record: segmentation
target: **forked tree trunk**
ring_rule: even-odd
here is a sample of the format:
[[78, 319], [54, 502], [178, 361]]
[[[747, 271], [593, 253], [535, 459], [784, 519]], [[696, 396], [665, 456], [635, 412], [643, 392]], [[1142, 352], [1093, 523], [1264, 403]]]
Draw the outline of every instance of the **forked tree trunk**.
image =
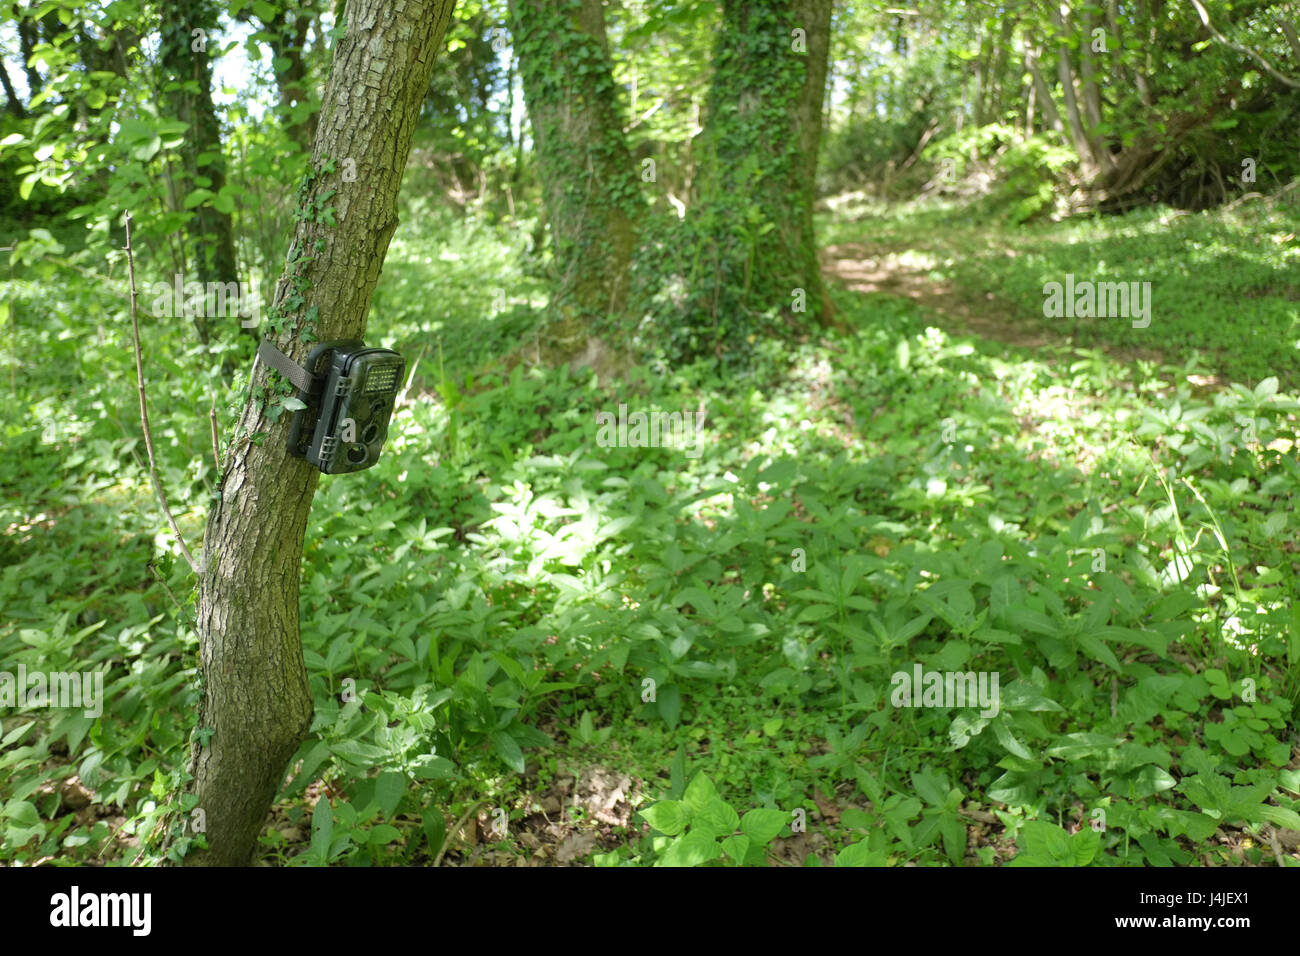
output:
[[[320, 472], [285, 452], [289, 415], [271, 422], [255, 398], [246, 404], [224, 463], [219, 500], [213, 504], [206, 530], [198, 612], [204, 692], [192, 755], [193, 789], [205, 821], [208, 849], [185, 855], [186, 865], [243, 865], [249, 860], [289, 760], [309, 731], [313, 710], [299, 634], [299, 577], [304, 531]], [[289, 263], [276, 288], [275, 305], [301, 329], [313, 325], [307, 315], [320, 311], [313, 330], [316, 340], [362, 338], [370, 303], [397, 220], [398, 193], [412, 135], [455, 0], [351, 0], [347, 6], [346, 35], [337, 41], [313, 154], [314, 177], [299, 198], [303, 208], [332, 207], [334, 214], [300, 219], [294, 235]], [[273, 336], [276, 346], [301, 365], [310, 346], [290, 331]], [[273, 379], [259, 362], [253, 392]], [[339, 480], [365, 481], [365, 474]], [[258, 444], [246, 438], [264, 432]]]

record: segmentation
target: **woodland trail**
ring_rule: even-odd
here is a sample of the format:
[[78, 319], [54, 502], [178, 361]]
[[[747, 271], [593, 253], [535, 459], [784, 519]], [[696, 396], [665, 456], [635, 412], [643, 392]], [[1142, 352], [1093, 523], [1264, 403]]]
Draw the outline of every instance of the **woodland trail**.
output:
[[[995, 290], [964, 287], [933, 277], [929, 250], [886, 244], [847, 242], [824, 247], [820, 252], [823, 275], [851, 291], [868, 294], [881, 294], [907, 299], [930, 311], [945, 331], [1034, 351], [1060, 349], [1070, 353], [1078, 349], [1066, 327], [1055, 332], [1037, 317], [999, 296]], [[1112, 346], [1102, 348], [1110, 357], [1124, 361], [1170, 362], [1170, 357], [1160, 350]], [[1209, 378], [1196, 384], [1211, 385]], [[1006, 255], [1016, 255], [1015, 250], [1007, 250]]]

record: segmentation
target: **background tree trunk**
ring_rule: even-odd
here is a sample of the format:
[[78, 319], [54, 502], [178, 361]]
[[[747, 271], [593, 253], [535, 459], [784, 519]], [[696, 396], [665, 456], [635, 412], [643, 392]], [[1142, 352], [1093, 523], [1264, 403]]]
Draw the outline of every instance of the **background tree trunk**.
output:
[[43, 90], [43, 80], [31, 62], [35, 47], [39, 40], [39, 23], [30, 17], [30, 13], [20, 10], [20, 4], [14, 4], [13, 8], [17, 18], [17, 30], [19, 37], [19, 46], [24, 72], [28, 86], [29, 98]]
[[12, 115], [20, 119], [25, 118], [26, 114], [25, 108], [15, 91], [6, 67], [0, 62], [0, 81], [6, 96], [6, 107]]
[[561, 321], [551, 332], [565, 340], [557, 344], [567, 353], [583, 347], [592, 320], [605, 315], [617, 322], [626, 307], [629, 282], [628, 271], [638, 236], [637, 221], [648, 209], [641, 192], [641, 170], [634, 163], [623, 134], [624, 118], [609, 63], [602, 0], [511, 0], [512, 29], [535, 146], [535, 157], [552, 238], [557, 275], [553, 303], [554, 317]]
[[[273, 64], [273, 69], [281, 114], [286, 133], [304, 153], [310, 153], [315, 139], [318, 113], [314, 112], [295, 122], [292, 115], [297, 107], [310, 101], [314, 95], [309, 83], [309, 70], [304, 49], [309, 31], [316, 25], [319, 14], [310, 3], [291, 12], [277, 7], [273, 17], [260, 21], [263, 29], [268, 36], [274, 59], [288, 62], [283, 68]], [[253, 23], [254, 13], [252, 7], [244, 7], [235, 18], [249, 23]]]
[[[179, 86], [165, 94], [172, 116], [189, 124], [181, 151], [183, 176], [177, 198], [181, 203], [191, 191], [202, 186], [217, 195], [226, 183], [220, 129], [211, 95], [211, 66], [206, 50], [194, 48], [197, 43], [192, 31], [202, 29], [206, 40], [201, 45], [213, 42], [217, 16], [206, 2], [194, 3], [183, 0], [162, 0], [160, 12], [163, 25], [160, 43], [160, 55], [163, 77]], [[192, 279], [203, 284], [236, 282], [238, 277], [232, 217], [216, 208], [210, 200], [196, 207], [188, 228], [185, 259], [195, 274]], [[212, 337], [211, 321], [199, 310], [193, 321], [200, 340], [206, 344]]]
[[1060, 11], [1053, 3], [1049, 3], [1050, 16], [1056, 34], [1058, 79], [1061, 86], [1066, 120], [1073, 145], [1079, 158], [1083, 179], [1092, 181], [1101, 169], [1101, 161], [1094, 151], [1092, 141], [1087, 133], [1080, 109], [1074, 69], [1070, 59], [1070, 49], [1066, 42], [1068, 26]]
[[317, 116], [315, 112], [296, 122], [290, 116], [296, 107], [309, 102], [312, 95], [307, 81], [308, 73], [304, 50], [308, 29], [316, 13], [309, 10], [296, 12], [293, 24], [286, 23], [286, 14], [282, 11], [277, 19], [273, 48], [276, 58], [289, 60], [289, 66], [284, 70], [275, 72], [280, 105], [286, 114], [286, 131], [305, 153], [311, 150], [316, 136]]
[[[320, 472], [285, 452], [289, 415], [271, 421], [255, 396], [246, 403], [225, 459], [219, 499], [211, 509], [206, 530], [198, 612], [204, 692], [198, 734], [192, 750], [193, 790], [206, 819], [207, 851], [193, 851], [183, 859], [187, 865], [241, 865], [247, 863], [289, 760], [309, 730], [313, 712], [299, 635], [299, 579], [304, 530]], [[304, 184], [299, 201], [307, 208], [333, 207], [334, 216], [312, 216], [298, 222], [287, 267], [276, 288], [274, 312], [321, 339], [362, 338], [371, 300], [397, 220], [398, 192], [419, 110], [429, 87], [434, 60], [452, 13], [454, 0], [407, 0], [403, 5], [377, 0], [354, 0], [347, 6], [346, 35], [337, 41], [313, 156], [314, 175]], [[288, 330], [274, 336], [275, 345], [300, 364], [311, 346]], [[259, 363], [252, 396], [277, 377]], [[341, 172], [354, 166], [355, 181], [344, 181]], [[248, 435], [267, 433], [259, 444], [248, 442]]]
[[792, 318], [800, 305], [797, 290], [803, 290], [804, 318], [830, 315], [830, 305], [822, 283], [814, 239], [812, 213], [829, 40], [831, 0], [727, 0], [715, 58], [716, 70], [708, 101], [699, 178], [701, 199], [690, 216], [701, 236], [696, 268], [689, 281], [693, 294], [689, 309], [694, 325], [703, 317], [718, 352], [737, 346], [735, 335], [749, 330], [747, 319], [775, 309]]
[[[1024, 65], [1030, 74], [1031, 82], [1037, 92], [1036, 102], [1043, 113], [1043, 123], [1065, 137], [1065, 126], [1061, 121], [1061, 115], [1052, 99], [1052, 91], [1039, 65], [1039, 51], [1031, 44], [1027, 44], [1024, 54]], [[1031, 128], [1030, 133], [1035, 133]]]

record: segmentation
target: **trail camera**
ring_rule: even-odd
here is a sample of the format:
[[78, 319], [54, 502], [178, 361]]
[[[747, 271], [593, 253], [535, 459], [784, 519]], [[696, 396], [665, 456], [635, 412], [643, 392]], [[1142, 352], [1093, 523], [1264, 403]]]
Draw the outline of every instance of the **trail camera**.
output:
[[308, 355], [305, 368], [299, 367], [268, 343], [263, 342], [258, 355], [293, 381], [297, 397], [306, 406], [292, 413], [287, 452], [314, 465], [326, 474], [353, 473], [373, 466], [379, 459], [404, 375], [405, 361], [395, 350], [367, 347], [359, 340], [318, 343]]

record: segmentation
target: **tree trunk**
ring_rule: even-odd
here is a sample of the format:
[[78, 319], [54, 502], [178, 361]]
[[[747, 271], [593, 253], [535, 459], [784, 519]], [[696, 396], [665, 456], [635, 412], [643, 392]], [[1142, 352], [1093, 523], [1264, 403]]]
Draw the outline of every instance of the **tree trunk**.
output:
[[1279, 16], [1279, 23], [1291, 51], [1292, 57], [1297, 65], [1300, 66], [1300, 35], [1298, 35], [1295, 27], [1286, 16]]
[[7, 108], [12, 115], [20, 119], [25, 118], [26, 112], [12, 85], [12, 81], [4, 64], [0, 61], [0, 82], [3, 86], [6, 97]]
[[557, 275], [552, 302], [554, 344], [566, 355], [584, 350], [593, 322], [606, 315], [616, 325], [626, 309], [631, 258], [638, 239], [637, 221], [648, 210], [641, 192], [641, 169], [634, 164], [623, 133], [624, 119], [609, 61], [602, 0], [511, 0], [512, 29], [552, 241]]
[[1151, 75], [1153, 50], [1157, 49], [1157, 17], [1160, 11], [1160, 3], [1156, 0], [1154, 10], [1148, 9], [1148, 0], [1137, 0], [1135, 27], [1138, 32], [1145, 26], [1147, 30], [1146, 43], [1142, 45], [1140, 55], [1142, 66], [1133, 68], [1134, 79], [1142, 104], [1150, 109], [1155, 104], [1148, 77]]
[[699, 174], [700, 202], [691, 212], [700, 242], [694, 272], [689, 278], [688, 325], [698, 332], [688, 351], [712, 351], [716, 356], [742, 345], [764, 313], [775, 311], [789, 318], [829, 318], [830, 305], [821, 280], [812, 219], [828, 50], [832, 0], [726, 0], [715, 59], [715, 73], [708, 99]]
[[13, 9], [17, 18], [17, 30], [19, 37], [19, 45], [24, 73], [27, 81], [29, 97], [33, 97], [43, 89], [43, 80], [31, 62], [35, 46], [39, 41], [39, 30], [37, 22], [29, 18], [30, 14], [22, 12], [18, 4], [14, 4]]
[[1012, 41], [1018, 18], [1008, 12], [1002, 16], [1001, 32], [992, 74], [993, 85], [991, 89], [991, 100], [987, 112], [993, 122], [1002, 122], [1005, 103], [1005, 81], [1007, 60], [1012, 47]]
[[1026, 51], [1026, 66], [1031, 76], [1034, 89], [1037, 94], [1036, 98], [1043, 115], [1045, 124], [1064, 137], [1065, 133], [1064, 127], [1047, 83], [1038, 62], [1039, 51], [1030, 45]]
[[[192, 755], [193, 791], [205, 818], [208, 850], [193, 850], [183, 858], [186, 865], [246, 865], [290, 759], [308, 732], [314, 712], [299, 635], [299, 578], [304, 532], [319, 473], [314, 467], [285, 453], [289, 415], [271, 419], [254, 396], [246, 403], [225, 458], [219, 496], [207, 519], [198, 613], [204, 692]], [[313, 332], [315, 340], [360, 339], [397, 217], [398, 192], [416, 121], [431, 79], [433, 64], [452, 13], [453, 0], [354, 0], [347, 6], [346, 35], [337, 41], [313, 155], [313, 173], [301, 187], [300, 204], [310, 210], [332, 207], [335, 215], [311, 215], [298, 221], [285, 271], [277, 285], [272, 316]], [[296, 362], [303, 362], [310, 347], [293, 330], [277, 333], [273, 342]], [[252, 395], [279, 378], [258, 362]], [[343, 180], [344, 163], [357, 174], [352, 182]], [[256, 444], [247, 439], [259, 432], [266, 436]]]
[[[182, 201], [194, 188], [204, 187], [216, 195], [225, 185], [225, 170], [219, 126], [211, 96], [211, 66], [205, 46], [214, 40], [216, 13], [205, 4], [194, 4], [187, 0], [163, 0], [160, 6], [161, 20], [160, 58], [163, 75], [179, 87], [165, 93], [172, 115], [189, 125], [181, 149], [182, 173], [179, 197]], [[220, 212], [209, 199], [195, 208], [187, 230], [187, 260], [195, 272], [194, 280], [202, 284], [237, 282], [238, 276], [231, 214]], [[201, 308], [193, 320], [200, 340], [206, 345], [212, 337], [212, 324]], [[193, 30], [204, 30], [203, 38], [195, 38]]]
[[1102, 168], [1113, 168], [1114, 160], [1100, 131], [1102, 123], [1102, 111], [1096, 56], [1092, 49], [1094, 28], [1099, 21], [1092, 12], [1085, 11], [1082, 15], [1082, 34], [1080, 42], [1080, 53], [1082, 94], [1086, 124], [1086, 133], [1095, 158]]
[[[982, 128], [986, 122], [986, 113], [985, 102], [990, 81], [990, 65], [993, 55], [992, 44], [987, 28], [981, 28], [980, 47], [975, 63], [974, 90], [972, 99], [973, 123], [976, 128]], [[978, 155], [973, 155], [972, 160], [978, 159]]]
[[1065, 115], [1071, 139], [1080, 161], [1080, 170], [1085, 180], [1093, 180], [1100, 169], [1100, 160], [1095, 154], [1081, 115], [1073, 68], [1069, 56], [1069, 48], [1065, 41], [1067, 35], [1067, 25], [1059, 10], [1053, 3], [1049, 3], [1050, 17], [1057, 33], [1057, 70], [1065, 108]]

